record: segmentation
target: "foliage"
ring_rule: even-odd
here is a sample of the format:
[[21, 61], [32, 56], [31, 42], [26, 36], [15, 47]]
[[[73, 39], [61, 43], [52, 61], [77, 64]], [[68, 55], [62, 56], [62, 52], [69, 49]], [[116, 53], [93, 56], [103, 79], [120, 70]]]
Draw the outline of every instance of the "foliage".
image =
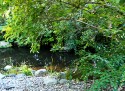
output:
[[7, 24], [4, 30], [6, 35], [4, 36], [6, 40], [16, 42], [20, 45], [31, 45], [31, 52], [37, 52], [40, 48], [41, 45], [52, 45], [52, 51], [61, 50], [65, 50], [67, 51], [74, 50], [80, 57], [76, 63], [76, 67], [81, 74], [81, 79], [89, 79], [91, 76], [95, 81], [95, 85], [92, 86], [92, 89], [97, 89], [94, 91], [97, 91], [105, 86], [110, 86], [114, 88], [115, 91], [119, 86], [124, 85], [124, 70], [125, 58], [124, 60], [125, 42], [124, 40], [125, 36], [125, 7], [124, 8], [125, 0], [15, 0], [3, 0], [2, 6], [3, 6], [10, 11], [6, 14], [7, 18]]
[[18, 67], [14, 66], [11, 70], [10, 68], [7, 72], [2, 72], [7, 75], [10, 74], [18, 74], [22, 73], [28, 76], [32, 75], [32, 71], [31, 73], [32, 69], [26, 65], [22, 65]]
[[[81, 76], [82, 80], [86, 81], [91, 79], [95, 81], [89, 90], [90, 91], [102, 91], [103, 89], [112, 88], [113, 91], [117, 91], [120, 88], [125, 84], [124, 78], [125, 74], [124, 75], [125, 71], [125, 56], [123, 55], [114, 54], [108, 58], [104, 58], [106, 57], [98, 54], [86, 54], [86, 55], [87, 56], [81, 57], [80, 61], [77, 61], [77, 67], [76, 67], [82, 74]], [[76, 72], [77, 74], [77, 71]]]
[[[116, 39], [116, 33], [120, 32], [124, 32], [117, 28], [120, 24], [124, 24], [124, 7], [117, 4], [113, 3], [114, 1], [110, 0], [106, 2], [102, 1], [95, 0], [95, 2], [84, 1], [80, 0], [70, 1], [64, 0], [58, 1], [60, 0], [40, 0], [42, 1], [36, 0], [31, 0], [27, 1], [23, 0], [16, 0], [9, 1], [11, 0], [6, 0], [5, 2], [4, 0], [4, 5], [9, 5], [9, 10], [12, 10], [7, 14], [11, 15], [8, 18], [8, 24], [4, 30], [6, 32], [5, 37], [8, 40], [16, 40], [16, 42], [20, 45], [25, 45], [30, 44], [31, 46], [31, 50], [32, 52], [36, 52], [40, 47], [41, 43], [44, 44], [49, 44], [53, 47], [52, 50], [69, 50], [74, 49], [76, 52], [78, 45], [83, 45], [86, 47], [91, 45], [92, 46], [97, 46], [93, 43], [95, 43], [94, 39], [96, 34], [101, 33], [105, 34], [104, 35], [104, 36], [109, 37], [113, 39]], [[91, 32], [91, 35], [85, 34], [88, 33]]]
[[32, 75], [32, 72], [31, 71], [33, 70], [26, 65], [21, 65], [20, 68], [21, 72], [25, 74], [26, 75]]
[[3, 18], [0, 14], [0, 40], [3, 40], [4, 39], [3, 36], [2, 30], [6, 24], [4, 17]]

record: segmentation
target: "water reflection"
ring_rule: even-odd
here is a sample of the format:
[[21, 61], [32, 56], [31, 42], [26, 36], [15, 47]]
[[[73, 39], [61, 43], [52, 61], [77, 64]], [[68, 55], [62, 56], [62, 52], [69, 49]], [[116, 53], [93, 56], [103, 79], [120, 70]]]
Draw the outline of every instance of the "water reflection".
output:
[[8, 48], [6, 49], [0, 49], [0, 64], [1, 62], [0, 66], [3, 67], [6, 65], [17, 65], [17, 66], [21, 64], [22, 63], [26, 63], [24, 64], [31, 65], [37, 67], [44, 66], [48, 66], [52, 64], [55, 65], [61, 65], [59, 64], [66, 66], [67, 66], [77, 57], [73, 54], [69, 53], [63, 53], [55, 52], [55, 53], [48, 51], [50, 50], [41, 49], [40, 53], [35, 54], [31, 53], [30, 52], [28, 48]]

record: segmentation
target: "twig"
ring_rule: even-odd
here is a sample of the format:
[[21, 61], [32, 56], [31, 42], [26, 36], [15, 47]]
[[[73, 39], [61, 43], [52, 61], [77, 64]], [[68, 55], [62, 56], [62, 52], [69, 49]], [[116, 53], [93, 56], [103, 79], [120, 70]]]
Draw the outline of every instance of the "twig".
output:
[[77, 20], [77, 21], [85, 24], [89, 26], [97, 29], [102, 29], [93, 25], [80, 20]]

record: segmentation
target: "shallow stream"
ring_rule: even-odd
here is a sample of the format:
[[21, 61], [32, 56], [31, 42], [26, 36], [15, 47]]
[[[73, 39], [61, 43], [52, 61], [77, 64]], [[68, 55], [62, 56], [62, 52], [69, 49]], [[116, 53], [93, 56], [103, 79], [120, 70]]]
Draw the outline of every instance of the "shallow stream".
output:
[[74, 54], [75, 53], [59, 52], [51, 52], [46, 48], [41, 49], [40, 53], [35, 54], [31, 53], [30, 54], [30, 49], [28, 48], [23, 47], [25, 48], [14, 48], [0, 49], [0, 68], [2, 68], [7, 65], [11, 65], [18, 66], [22, 64], [32, 65], [30, 66], [35, 67], [36, 67], [40, 68], [38, 67], [50, 66], [54, 65], [58, 67], [58, 66], [60, 67], [69, 66], [76, 57]]

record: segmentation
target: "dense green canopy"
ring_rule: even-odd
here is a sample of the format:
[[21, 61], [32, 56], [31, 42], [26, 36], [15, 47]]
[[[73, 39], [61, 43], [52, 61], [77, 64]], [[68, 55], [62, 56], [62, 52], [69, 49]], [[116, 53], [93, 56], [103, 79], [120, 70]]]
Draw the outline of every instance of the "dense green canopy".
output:
[[[51, 44], [53, 50], [68, 50], [72, 49], [77, 50], [78, 45], [82, 45], [82, 49], [88, 46], [92, 46], [97, 48], [98, 51], [101, 48], [100, 43], [104, 46], [103, 44], [110, 44], [108, 43], [102, 43], [104, 42], [108, 42], [111, 40], [118, 42], [119, 46], [122, 45], [123, 48], [124, 46], [124, 41], [121, 39], [124, 39], [124, 18], [125, 11], [124, 13], [125, 7], [122, 6], [124, 5], [119, 5], [118, 0], [114, 1], [116, 0], [105, 0], [107, 1], [99, 0], [4, 0], [4, 5], [9, 9], [5, 13], [8, 19], [6, 28], [4, 30], [6, 33], [5, 38], [8, 40], [16, 40], [17, 43], [21, 45], [28, 44], [32, 45], [31, 46], [31, 52], [35, 52], [40, 49], [39, 48], [41, 43], [43, 44], [47, 44], [47, 43]], [[98, 35], [106, 38], [95, 40], [95, 37], [98, 37]], [[95, 42], [99, 42], [99, 45], [96, 43]], [[9, 13], [9, 18], [8, 16]]]

